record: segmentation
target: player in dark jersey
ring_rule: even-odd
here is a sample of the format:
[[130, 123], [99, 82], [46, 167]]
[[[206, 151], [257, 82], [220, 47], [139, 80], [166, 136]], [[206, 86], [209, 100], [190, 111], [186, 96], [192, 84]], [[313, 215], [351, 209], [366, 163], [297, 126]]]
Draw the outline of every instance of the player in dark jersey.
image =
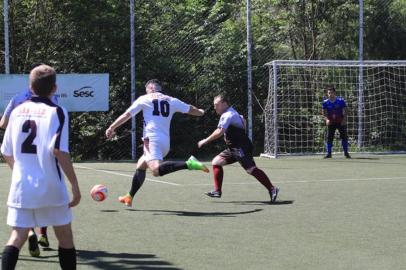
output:
[[326, 147], [327, 153], [324, 158], [332, 158], [332, 151], [333, 141], [336, 129], [339, 131], [342, 142], [343, 151], [346, 158], [351, 158], [348, 152], [348, 139], [346, 123], [347, 113], [347, 108], [345, 100], [341, 97], [336, 96], [336, 91], [334, 87], [329, 87], [327, 90], [328, 99], [324, 100], [322, 104], [323, 111], [322, 112], [326, 122], [327, 128], [327, 140]]
[[214, 107], [217, 114], [221, 115], [217, 129], [208, 137], [198, 142], [198, 146], [199, 148], [223, 136], [223, 134], [227, 147], [228, 148], [216, 156], [212, 161], [214, 177], [214, 190], [208, 192], [205, 194], [211, 197], [220, 198], [222, 194], [223, 170], [223, 166], [237, 162], [237, 160], [247, 173], [255, 177], [268, 191], [272, 202], [276, 200], [279, 190], [277, 187], [273, 186], [271, 182], [265, 173], [257, 167], [253, 158], [253, 145], [246, 133], [246, 128], [245, 121], [241, 115], [236, 110], [230, 106], [228, 99], [224, 95], [219, 95], [214, 98]]

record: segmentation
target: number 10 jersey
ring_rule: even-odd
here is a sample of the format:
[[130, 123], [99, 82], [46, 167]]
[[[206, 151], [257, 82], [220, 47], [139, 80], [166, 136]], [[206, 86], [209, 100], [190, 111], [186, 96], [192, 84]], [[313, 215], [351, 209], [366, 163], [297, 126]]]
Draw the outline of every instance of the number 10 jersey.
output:
[[176, 98], [165, 95], [159, 92], [151, 93], [139, 97], [126, 111], [133, 116], [142, 111], [143, 113], [144, 123], [143, 138], [147, 137], [153, 139], [161, 139], [165, 141], [169, 141], [170, 131], [170, 125], [173, 114], [177, 112], [186, 113], [190, 112], [190, 105], [183, 102]]

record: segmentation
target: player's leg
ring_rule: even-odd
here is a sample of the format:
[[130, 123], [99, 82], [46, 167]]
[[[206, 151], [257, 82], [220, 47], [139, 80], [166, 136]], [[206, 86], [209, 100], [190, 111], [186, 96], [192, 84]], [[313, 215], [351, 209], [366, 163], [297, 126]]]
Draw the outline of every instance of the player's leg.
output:
[[255, 163], [254, 158], [252, 152], [252, 146], [246, 146], [248, 147], [234, 148], [231, 151], [233, 155], [244, 169], [247, 173], [255, 177], [259, 183], [260, 182], [268, 191], [271, 199], [271, 203], [275, 201], [278, 195], [279, 189], [273, 185], [271, 181], [263, 170], [259, 169]]
[[59, 262], [62, 270], [75, 270], [77, 262], [76, 257], [76, 251], [74, 246], [72, 229], [71, 228], [71, 223], [63, 225], [58, 226], [54, 226], [55, 235], [58, 241], [58, 246], [59, 244], [58, 251]]
[[351, 158], [348, 151], [349, 149], [348, 139], [348, 135], [346, 125], [339, 125], [338, 128], [341, 140], [342, 146], [344, 153], [345, 157], [347, 158]]
[[2, 269], [6, 270], [11, 269], [15, 269], [16, 264], [18, 260], [19, 254], [19, 252], [21, 248], [27, 239], [28, 235], [28, 233], [30, 229], [28, 228], [13, 227], [10, 238], [9, 239], [6, 245], [3, 250], [2, 257]]
[[331, 124], [327, 126], [327, 134], [326, 151], [327, 153], [325, 157], [323, 158], [331, 158], [332, 156], [332, 151], [334, 136], [336, 128], [336, 126], [335, 124]]
[[146, 159], [148, 166], [151, 170], [154, 176], [161, 176], [181, 170], [189, 169], [190, 170], [202, 170], [206, 172], [209, 172], [208, 168], [198, 160], [192, 156], [186, 161], [166, 161], [162, 162], [163, 158], [166, 156], [169, 151], [170, 146], [169, 141], [165, 140], [149, 140], [149, 151], [146, 155]]
[[145, 181], [146, 175], [147, 164], [143, 155], [138, 161], [137, 164], [136, 170], [133, 176], [131, 187], [129, 192], [126, 194], [118, 198], [119, 201], [127, 206], [131, 207], [133, 198]]
[[223, 179], [224, 175], [223, 166], [234, 163], [236, 161], [233, 157], [229, 149], [226, 149], [215, 157], [212, 161], [213, 171], [213, 175], [214, 189], [210, 191], [205, 193], [207, 196], [216, 198], [220, 198], [222, 195], [222, 187]]

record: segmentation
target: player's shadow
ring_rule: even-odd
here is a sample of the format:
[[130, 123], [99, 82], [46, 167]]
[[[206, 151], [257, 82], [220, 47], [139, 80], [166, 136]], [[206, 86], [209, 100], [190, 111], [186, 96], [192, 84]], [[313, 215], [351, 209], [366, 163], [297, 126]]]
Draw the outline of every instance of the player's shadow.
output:
[[269, 205], [273, 206], [280, 205], [289, 205], [294, 203], [294, 200], [278, 200], [278, 201], [270, 203], [270, 201], [213, 201], [213, 203], [222, 204], [229, 204], [246, 205]]
[[231, 212], [204, 212], [184, 211], [162, 210], [147, 210], [129, 209], [125, 209], [128, 211], [138, 211], [153, 212], [155, 216], [156, 215], [172, 215], [190, 217], [235, 217], [239, 215], [250, 214], [262, 211], [264, 209], [256, 209], [247, 211]]
[[[103, 251], [77, 250], [77, 261], [78, 267], [90, 267], [93, 269], [106, 269], [110, 270], [113, 269], [117, 270], [132, 269], [142, 269], [177, 270], [182, 270], [182, 268], [175, 267], [169, 262], [161, 259], [153, 254], [142, 254], [120, 253], [112, 253]], [[58, 255], [51, 255], [47, 256], [41, 256], [37, 258], [33, 258], [29, 256], [20, 256], [19, 260], [32, 262], [33, 269], [39, 269], [35, 266], [35, 262], [50, 265], [52, 264], [59, 265]], [[57, 252], [57, 250], [51, 248], [47, 250]]]
[[181, 270], [181, 268], [175, 267], [169, 262], [163, 260], [153, 254], [142, 254], [120, 253], [113, 253], [102, 251], [78, 250], [77, 253], [78, 257], [78, 261], [80, 265], [84, 265], [91, 266], [97, 269], [118, 269], [116, 270], [125, 269], [156, 269]]

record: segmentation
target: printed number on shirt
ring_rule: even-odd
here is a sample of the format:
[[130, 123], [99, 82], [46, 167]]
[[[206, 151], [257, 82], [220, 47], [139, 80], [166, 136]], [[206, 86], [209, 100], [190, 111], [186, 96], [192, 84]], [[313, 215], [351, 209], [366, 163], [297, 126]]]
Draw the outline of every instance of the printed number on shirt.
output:
[[163, 100], [153, 99], [155, 100], [152, 100], [154, 106], [153, 115], [157, 116], [161, 115], [164, 117], [168, 117], [170, 113], [170, 106], [168, 102], [169, 101]]
[[27, 133], [29, 133], [27, 137], [24, 141], [21, 146], [21, 151], [22, 153], [35, 154], [37, 153], [37, 147], [33, 142], [36, 136], [37, 132], [37, 126], [35, 121], [33, 120], [26, 120], [23, 125], [22, 128], [22, 132]]

